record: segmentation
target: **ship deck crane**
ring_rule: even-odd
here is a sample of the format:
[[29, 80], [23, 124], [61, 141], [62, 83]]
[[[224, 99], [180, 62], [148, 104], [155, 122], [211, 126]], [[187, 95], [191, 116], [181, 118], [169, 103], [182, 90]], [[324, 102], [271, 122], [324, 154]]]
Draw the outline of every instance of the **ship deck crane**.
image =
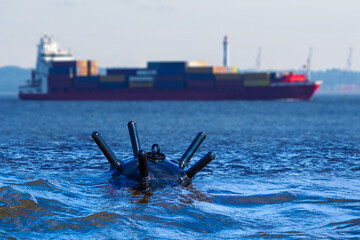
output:
[[258, 50], [257, 59], [256, 57], [255, 66], [255, 71], [259, 72], [260, 70], [261, 63], [261, 59], [262, 47], [259, 47]]
[[352, 63], [353, 47], [350, 47], [349, 52], [348, 58], [346, 64], [347, 62], [346, 67], [346, 71], [350, 72], [351, 71]]
[[312, 54], [312, 50], [313, 50], [311, 46], [309, 49], [309, 52], [306, 65], [306, 76], [308, 81], [311, 81], [311, 64]]
[[353, 49], [354, 48], [350, 47], [348, 57], [346, 61], [345, 67], [342, 72], [342, 76], [339, 78], [338, 83], [337, 91], [341, 93], [350, 93], [354, 91], [355, 86], [353, 80], [351, 68], [352, 66], [352, 61]]

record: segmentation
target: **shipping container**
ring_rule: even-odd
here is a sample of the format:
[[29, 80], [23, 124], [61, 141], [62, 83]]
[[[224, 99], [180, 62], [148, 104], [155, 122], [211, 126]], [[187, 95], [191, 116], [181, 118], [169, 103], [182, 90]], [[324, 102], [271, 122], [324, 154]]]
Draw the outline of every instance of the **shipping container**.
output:
[[87, 61], [85, 60], [78, 60], [77, 62], [76, 60], [76, 64], [78, 67], [82, 67], [87, 68]]
[[187, 63], [187, 67], [202, 67], [206, 66], [206, 62], [204, 61], [188, 61]]
[[106, 69], [106, 75], [135, 75], [137, 70], [145, 69], [143, 68], [109, 68], [111, 69]]
[[146, 76], [157, 75], [157, 70], [153, 69], [144, 69], [142, 70], [138, 70], [136, 71], [136, 75], [141, 76]]
[[185, 82], [184, 75], [160, 75], [156, 76], [156, 88], [164, 89], [168, 88], [173, 89], [184, 88], [185, 86]]
[[87, 60], [71, 60], [69, 61], [52, 61], [52, 66], [55, 67], [76, 67], [74, 66], [83, 67], [87, 67]]
[[65, 75], [69, 76], [71, 75], [82, 76], [86, 76], [88, 75], [87, 68], [82, 67], [78, 67], [74, 66], [76, 67], [53, 67], [49, 69], [49, 75]]
[[77, 61], [73, 60], [69, 61], [52, 61], [51, 63], [52, 67], [56, 68], [57, 67], [76, 67], [77, 65]]
[[126, 82], [126, 76], [124, 75], [106, 75], [104, 76], [100, 76], [99, 79], [100, 82]]
[[227, 67], [227, 73], [237, 73], [238, 71], [237, 67], [235, 66], [230, 66], [232, 67]]
[[74, 78], [70, 76], [62, 75], [48, 75], [48, 80], [61, 81], [65, 81], [69, 79], [72, 79], [73, 81]]
[[96, 67], [92, 67], [89, 69], [89, 73], [88, 73], [90, 76], [99, 75], [99, 69]]
[[96, 75], [99, 75], [98, 62], [95, 60], [88, 60], [88, 61], [87, 65], [88, 75], [92, 76]]
[[244, 78], [244, 74], [236, 73], [221, 73], [223, 74], [219, 73], [221, 74], [214, 74], [215, 78], [217, 81], [230, 80], [243, 80]]
[[52, 67], [50, 68], [49, 73], [51, 75], [71, 75], [71, 74], [79, 76], [87, 76], [88, 74], [87, 61], [82, 60], [80, 61], [54, 61], [51, 63]]
[[157, 69], [157, 74], [160, 75], [182, 75], [186, 73], [185, 69], [178, 69], [174, 68], [176, 69]]
[[88, 66], [96, 66], [97, 68], [98, 64], [98, 61], [96, 60], [88, 60]]
[[153, 88], [154, 86], [154, 82], [129, 82], [129, 88]]
[[216, 81], [215, 83], [216, 87], [223, 88], [230, 88], [234, 89], [235, 88], [239, 88], [243, 87], [244, 83], [244, 81], [242, 80], [222, 80], [220, 81]]
[[228, 71], [228, 67], [220, 66], [214, 66], [213, 69], [213, 71], [211, 72], [216, 73], [227, 73]]
[[154, 69], [186, 69], [187, 63], [188, 62], [182, 61], [152, 61], [147, 63], [147, 68]]
[[244, 82], [244, 86], [247, 87], [254, 87], [269, 86], [270, 82], [270, 80], [268, 79], [254, 79], [256, 80], [252, 79], [245, 79]]
[[213, 67], [188, 67], [186, 70], [187, 73], [213, 73]]
[[215, 80], [207, 81], [195, 80], [191, 80], [193, 81], [187, 81], [187, 88], [197, 88], [201, 89], [208, 88], [213, 88], [215, 85]]
[[76, 75], [79, 76], [86, 76], [88, 75], [88, 71], [87, 67], [81, 66], [77, 66], [76, 71]]
[[157, 87], [155, 88], [162, 89], [178, 89], [185, 88], [185, 81], [157, 81], [155, 86]]
[[74, 79], [70, 77], [66, 76], [48, 76], [48, 87], [67, 87], [71, 88], [73, 85]]
[[209, 74], [186, 74], [185, 76], [186, 80], [190, 81], [195, 80], [211, 81], [215, 79], [215, 75], [211, 73]]
[[129, 82], [154, 82], [154, 77], [152, 76], [129, 76]]
[[304, 74], [290, 74], [292, 75], [285, 76], [284, 79], [285, 82], [302, 82], [306, 81], [306, 75]]
[[78, 76], [74, 78], [76, 83], [98, 83], [100, 78], [99, 76]]
[[99, 88], [102, 89], [123, 89], [128, 87], [128, 86], [127, 82], [100, 82], [99, 84]]
[[77, 68], [73, 67], [53, 67], [49, 69], [49, 75], [64, 75], [69, 76], [75, 74], [75, 71], [73, 71]]
[[276, 80], [282, 78], [282, 74], [278, 72], [271, 72], [270, 75], [270, 80]]
[[161, 81], [174, 82], [178, 81], [179, 82], [184, 82], [185, 80], [184, 75], [157, 75], [156, 77], [156, 81]]
[[270, 73], [268, 72], [261, 72], [257, 73], [258, 72], [254, 73], [243, 73], [244, 79], [247, 80], [262, 80], [266, 79], [269, 80], [270, 78]]
[[92, 90], [90, 89], [97, 90], [99, 87], [99, 83], [97, 82], [77, 82], [79, 81], [75, 82], [75, 88], [78, 90]]

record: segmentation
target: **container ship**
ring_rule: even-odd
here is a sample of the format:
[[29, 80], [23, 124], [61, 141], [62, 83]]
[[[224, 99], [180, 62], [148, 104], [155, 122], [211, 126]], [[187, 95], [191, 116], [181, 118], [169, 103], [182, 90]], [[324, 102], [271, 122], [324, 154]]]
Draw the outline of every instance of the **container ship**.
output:
[[71, 51], [62, 51], [52, 37], [44, 36], [39, 41], [36, 69], [32, 71], [31, 78], [25, 85], [20, 87], [19, 92], [20, 99], [37, 100], [259, 100], [292, 99], [309, 100], [320, 86], [321, 82], [313, 82], [308, 79], [306, 74], [299, 74], [284, 72], [240, 72], [237, 67], [228, 67], [228, 42], [226, 37], [224, 41], [224, 66], [207, 66], [204, 61], [153, 61], [147, 62], [147, 66], [143, 68], [108, 68], [105, 75], [99, 74], [98, 62], [94, 60], [75, 60]]

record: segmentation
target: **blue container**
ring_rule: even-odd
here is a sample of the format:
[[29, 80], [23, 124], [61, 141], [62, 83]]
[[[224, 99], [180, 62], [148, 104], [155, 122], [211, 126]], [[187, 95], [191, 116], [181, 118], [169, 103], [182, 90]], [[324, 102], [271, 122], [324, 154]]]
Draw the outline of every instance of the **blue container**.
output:
[[147, 64], [147, 68], [160, 69], [161, 68], [160, 63], [161, 62], [148, 62]]
[[185, 82], [183, 81], [178, 81], [174, 82], [168, 81], [169, 82], [163, 81], [161, 82], [156, 82], [156, 88], [161, 89], [178, 89], [185, 88]]
[[104, 83], [100, 83], [99, 86], [100, 89], [121, 89], [129, 87], [127, 86], [129, 85], [125, 82], [120, 83], [118, 82], [106, 82]]
[[162, 82], [160, 81], [172, 82], [181, 81], [179, 82], [185, 81], [184, 75], [157, 75], [156, 78], [156, 80]]
[[75, 82], [80, 83], [97, 83], [99, 82], [99, 78], [101, 77], [98, 76], [79, 76], [75, 78]]
[[157, 71], [158, 75], [180, 75], [185, 74], [185, 69], [180, 68], [176, 68], [172, 69], [173, 68], [168, 69], [164, 68], [166, 69], [161, 68], [163, 69], [158, 69]]
[[109, 68], [111, 69], [106, 69], [106, 75], [135, 75], [138, 70], [144, 70], [144, 68]]
[[53, 61], [52, 64], [53, 67], [76, 67], [77, 65], [77, 61], [73, 60], [71, 61]]
[[83, 89], [88, 89], [97, 90], [98, 88], [98, 83], [96, 82], [75, 82], [75, 88], [80, 90]]
[[270, 75], [270, 80], [274, 80], [278, 79], [282, 77], [281, 73], [275, 72], [271, 72]]
[[49, 75], [67, 75], [69, 76], [71, 74], [75, 74], [76, 72], [76, 68], [74, 67], [51, 67], [49, 71]]
[[148, 68], [159, 69], [184, 69], [184, 72], [188, 63], [184, 61], [174, 61], [172, 62], [148, 62], [147, 65]]
[[215, 75], [213, 74], [202, 74], [198, 73], [200, 74], [186, 74], [185, 76], [186, 80], [190, 81], [195, 80], [207, 81], [211, 81], [215, 80]]

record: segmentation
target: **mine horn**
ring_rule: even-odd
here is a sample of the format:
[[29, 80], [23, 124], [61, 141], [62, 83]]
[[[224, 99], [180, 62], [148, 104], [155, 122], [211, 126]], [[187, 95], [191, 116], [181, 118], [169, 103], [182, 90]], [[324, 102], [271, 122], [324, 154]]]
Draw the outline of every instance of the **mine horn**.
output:
[[141, 148], [140, 141], [139, 139], [137, 130], [135, 121], [131, 121], [126, 125], [128, 125], [129, 133], [132, 147], [135, 159], [136, 157], [137, 159], [137, 155]]
[[185, 172], [188, 178], [192, 178], [208, 164], [214, 159], [215, 159], [215, 153], [211, 151], [209, 152], [195, 164], [189, 169]]
[[194, 154], [205, 139], [206, 137], [205, 132], [199, 132], [189, 147], [180, 159], [179, 162], [179, 167], [180, 169], [184, 169], [185, 165], [186, 167], [188, 163]]
[[99, 132], [95, 131], [92, 133], [92, 137], [93, 139], [96, 143], [111, 165], [111, 169], [119, 169], [119, 167], [121, 167], [122, 162], [117, 160], [117, 159], [115, 155], [106, 143], [102, 136], [101, 136]]

